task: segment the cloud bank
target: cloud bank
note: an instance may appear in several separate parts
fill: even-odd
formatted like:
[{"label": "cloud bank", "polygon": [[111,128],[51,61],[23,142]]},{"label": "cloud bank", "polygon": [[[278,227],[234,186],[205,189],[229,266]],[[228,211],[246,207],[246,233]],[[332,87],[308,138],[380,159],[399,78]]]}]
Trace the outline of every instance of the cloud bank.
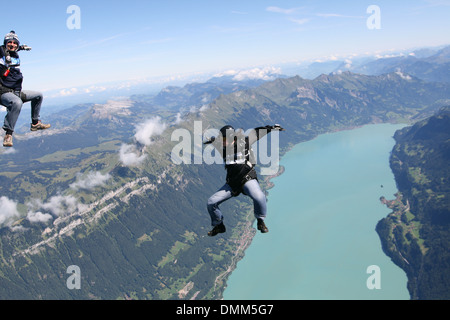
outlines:
[{"label": "cloud bank", "polygon": [[[27,219],[32,223],[47,223],[56,217],[65,216],[81,210],[85,209],[86,205],[79,203],[78,199],[73,196],[66,196],[58,195],[52,197],[45,203],[40,200],[34,200],[27,203],[28,211],[25,217]],[[0,228],[7,227],[11,227],[13,223],[24,217],[17,209],[18,203],[6,197],[2,196],[0,199]]]},{"label": "cloud bank", "polygon": [[229,76],[233,76],[233,81],[254,80],[267,80],[265,81],[276,80],[277,76],[281,74],[281,69],[271,66],[261,68],[256,68],[245,70],[229,70],[215,75],[215,77]]},{"label": "cloud bank", "polygon": [[166,124],[161,122],[161,117],[154,117],[141,123],[136,126],[136,130],[135,139],[140,143],[146,146],[149,146],[153,142],[151,138],[156,135],[161,135],[166,128]]},{"label": "cloud bank", "polygon": [[36,218],[39,213],[34,211],[37,210],[47,212],[47,214],[51,214],[58,217],[68,215],[73,213],[76,211],[82,211],[85,205],[78,202],[78,199],[73,196],[69,195],[65,196],[61,195],[57,195],[50,198],[47,202],[44,203],[40,200],[35,200],[29,203],[28,204],[30,210],[27,216]]},{"label": "cloud bank", "polygon": [[119,157],[121,162],[126,166],[136,166],[140,164],[145,160],[146,156],[143,152],[146,148],[140,148],[139,145],[147,147],[151,145],[155,141],[151,138],[160,135],[163,133],[167,126],[161,119],[160,117],[154,117],[136,125],[136,132],[134,138],[137,144],[122,144],[119,150]]},{"label": "cloud bank", "polygon": [[146,156],[147,155],[139,155],[139,151],[138,151],[136,146],[134,145],[126,144],[122,144],[119,151],[119,157],[121,162],[126,166],[136,166],[143,162],[145,160]]},{"label": "cloud bank", "polygon": [[16,219],[20,217],[20,213],[17,209],[17,203],[4,196],[3,196],[1,197],[0,198],[0,227],[11,226],[11,225]]},{"label": "cloud bank", "polygon": [[78,174],[77,181],[71,184],[70,183],[70,188],[76,190],[80,189],[91,190],[98,186],[101,186],[105,184],[107,180],[111,179],[111,175],[108,173],[104,175],[100,172],[96,171],[98,172],[90,172],[86,177],[82,178],[81,174]]}]

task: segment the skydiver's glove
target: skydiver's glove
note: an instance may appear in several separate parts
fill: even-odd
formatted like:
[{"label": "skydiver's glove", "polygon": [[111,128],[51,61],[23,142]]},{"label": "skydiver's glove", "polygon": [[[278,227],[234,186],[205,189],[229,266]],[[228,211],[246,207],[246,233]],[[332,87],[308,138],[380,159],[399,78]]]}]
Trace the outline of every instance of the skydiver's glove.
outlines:
[{"label": "skydiver's glove", "polygon": [[21,50],[29,51],[33,49],[27,45],[21,45],[18,50],[19,51],[23,51]]},{"label": "skydiver's glove", "polygon": [[214,142],[216,138],[215,137],[211,137],[210,140],[204,142],[203,144],[206,144],[204,145],[209,144],[210,144]]},{"label": "skydiver's glove", "polygon": [[274,130],[284,131],[286,130],[279,125],[280,124],[275,124],[273,127]]},{"label": "skydiver's glove", "polygon": [[268,125],[265,127],[269,130],[273,130],[284,131],[286,130],[279,125],[280,124],[276,124],[274,125]]}]

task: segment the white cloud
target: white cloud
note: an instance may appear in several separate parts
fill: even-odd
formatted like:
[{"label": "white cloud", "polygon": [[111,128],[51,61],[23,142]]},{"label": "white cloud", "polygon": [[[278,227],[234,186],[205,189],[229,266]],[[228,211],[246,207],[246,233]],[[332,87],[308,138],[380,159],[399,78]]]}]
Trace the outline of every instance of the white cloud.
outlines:
[{"label": "white cloud", "polygon": [[224,71],[214,75],[214,77],[231,76],[237,75],[236,74],[240,71],[236,70],[231,69],[231,70]]},{"label": "white cloud", "polygon": [[77,181],[71,184],[70,187],[71,188],[76,190],[81,189],[91,190],[98,186],[101,186],[105,184],[107,180],[111,179],[111,175],[108,173],[104,175],[100,172],[96,171],[98,172],[90,172],[85,178],[81,177],[81,174],[78,174]]},{"label": "white cloud", "polygon": [[78,204],[78,200],[73,196],[66,196],[58,195],[50,198],[47,203],[43,203],[38,200],[37,202],[40,208],[44,209],[50,212],[56,216],[61,216],[73,213],[74,212],[79,209],[80,205]]},{"label": "white cloud", "polygon": [[174,122],[174,124],[178,124],[182,122],[183,120],[180,112],[178,112],[176,116],[176,118]]},{"label": "white cloud", "polygon": [[395,73],[403,79],[406,80],[412,80],[411,76],[408,75],[403,73],[400,68],[397,68],[396,72]]},{"label": "white cloud", "polygon": [[107,90],[107,88],[103,86],[94,86],[94,85],[87,88],[84,88],[83,91],[85,93],[99,92],[103,92],[103,91]]},{"label": "white cloud", "polygon": [[[51,220],[55,216],[62,216],[71,214],[77,211],[85,210],[86,205],[80,204],[76,198],[72,196],[63,196],[59,195],[50,198],[48,202],[44,203],[40,200],[34,200],[27,203],[28,211],[26,218],[32,223],[42,222],[46,223]],[[0,227],[9,227],[20,218],[20,214],[17,208],[18,203],[3,196],[0,199]],[[15,231],[23,230],[20,228],[14,228]]]},{"label": "white cloud", "polygon": [[147,155],[142,155],[140,156],[137,154],[138,152],[135,145],[123,144],[122,144],[119,151],[119,156],[122,163],[126,166],[136,166],[143,162],[145,160],[146,156]]},{"label": "white cloud", "polygon": [[382,53],[384,54],[375,54],[375,58],[378,59],[382,59],[398,57],[403,57],[406,55],[403,53],[395,53],[391,54],[387,53]]},{"label": "white cloud", "polygon": [[3,148],[3,150],[0,150],[0,155],[5,154],[5,155],[8,154],[13,154],[17,152],[18,151],[14,148],[6,148],[8,149]]},{"label": "white cloud", "polygon": [[[167,126],[166,124],[162,122],[160,117],[154,117],[136,125],[136,132],[134,136],[137,143],[146,146],[150,146],[153,142],[152,137],[159,135],[163,133]],[[141,151],[138,150],[138,146],[133,144],[122,144],[119,151],[119,156],[122,163],[126,166],[136,166],[145,161],[146,155],[142,153],[144,149]]]},{"label": "white cloud", "polygon": [[428,5],[434,7],[439,6],[450,6],[450,0],[425,0],[425,1],[430,4]]},{"label": "white cloud", "polygon": [[166,128],[166,124],[162,122],[160,117],[154,117],[136,126],[136,130],[135,139],[140,143],[146,146],[148,146],[153,142],[151,138],[156,135],[161,135]]},{"label": "white cloud", "polygon": [[352,64],[353,64],[352,60],[348,59],[345,60],[345,65],[344,67],[348,69],[352,68]]},{"label": "white cloud", "polygon": [[70,89],[64,89],[60,90],[59,94],[61,95],[59,96],[68,96],[79,93],[77,88],[72,88]]},{"label": "white cloud", "polygon": [[270,6],[266,8],[266,11],[270,12],[286,14],[288,14],[286,15],[294,13],[300,8],[293,8],[285,9],[278,7],[274,6]]},{"label": "white cloud", "polygon": [[4,196],[3,196],[1,197],[0,198],[0,227],[9,226],[20,216],[20,214],[17,209],[17,203]]},{"label": "white cloud", "polygon": [[190,113],[196,113],[198,109],[197,106],[193,105],[191,107],[190,105],[189,112]]},{"label": "white cloud", "polygon": [[317,15],[318,17],[327,18],[355,18],[360,19],[365,17],[363,16],[351,16],[335,13],[318,13]]},{"label": "white cloud", "polygon": [[296,19],[293,18],[289,19],[289,20],[297,24],[302,25],[310,21],[312,19],[307,18],[301,19]]},{"label": "white cloud", "polygon": [[28,212],[27,217],[28,220],[32,223],[46,223],[53,219],[53,217],[51,214],[39,212]]},{"label": "white cloud", "polygon": [[209,109],[210,105],[209,104],[205,104],[203,105],[199,108],[199,112],[203,112]]},{"label": "white cloud", "polygon": [[233,78],[233,80],[240,81],[242,81],[248,79],[274,80],[277,77],[273,75],[281,74],[281,69],[273,67],[267,67],[263,68],[255,68],[248,70],[237,72],[237,73]]}]

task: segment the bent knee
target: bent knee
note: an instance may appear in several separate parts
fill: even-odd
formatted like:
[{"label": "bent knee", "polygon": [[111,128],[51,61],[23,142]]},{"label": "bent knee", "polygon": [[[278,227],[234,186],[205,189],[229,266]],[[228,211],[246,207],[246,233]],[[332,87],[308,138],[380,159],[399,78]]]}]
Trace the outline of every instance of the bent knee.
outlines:
[{"label": "bent knee", "polygon": [[215,196],[211,196],[208,200],[207,202],[207,206],[208,210],[213,210],[217,209],[222,201],[216,197]]},{"label": "bent knee", "polygon": [[265,203],[266,201],[266,197],[264,193],[262,192],[260,192],[253,196],[253,200],[259,203]]},{"label": "bent knee", "polygon": [[43,100],[43,94],[39,93],[35,95],[31,100],[37,102],[38,102]]},{"label": "bent knee", "polygon": [[210,197],[207,202],[207,206],[208,208],[213,207],[216,205],[216,202],[213,197]]},{"label": "bent knee", "polygon": [[23,102],[19,99],[11,101],[6,107],[11,110],[9,111],[14,111],[19,112],[21,109],[23,105]]}]

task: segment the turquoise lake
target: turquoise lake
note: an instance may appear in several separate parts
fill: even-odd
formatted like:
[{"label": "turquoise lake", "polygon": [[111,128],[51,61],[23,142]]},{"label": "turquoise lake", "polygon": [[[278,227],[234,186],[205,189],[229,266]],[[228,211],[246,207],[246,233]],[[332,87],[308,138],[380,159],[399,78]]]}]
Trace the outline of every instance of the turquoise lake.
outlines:
[{"label": "turquoise lake", "polygon": [[[311,141],[297,145],[281,159],[280,164],[286,168],[284,174],[272,180],[276,187],[269,189],[267,225],[270,231],[266,234],[257,233],[252,243],[228,280],[224,295],[224,300],[243,299],[254,300],[271,299],[275,300],[322,299],[409,299],[406,274],[383,253],[380,240],[375,230],[378,221],[389,214],[390,210],[379,202],[380,195],[392,200],[397,191],[394,177],[389,165],[389,155],[395,143],[393,133],[405,125],[378,124],[365,126],[357,129],[322,135]],[[366,269],[372,265],[379,266],[379,271],[376,275],[381,289],[368,289],[367,282],[373,274]]]}]

